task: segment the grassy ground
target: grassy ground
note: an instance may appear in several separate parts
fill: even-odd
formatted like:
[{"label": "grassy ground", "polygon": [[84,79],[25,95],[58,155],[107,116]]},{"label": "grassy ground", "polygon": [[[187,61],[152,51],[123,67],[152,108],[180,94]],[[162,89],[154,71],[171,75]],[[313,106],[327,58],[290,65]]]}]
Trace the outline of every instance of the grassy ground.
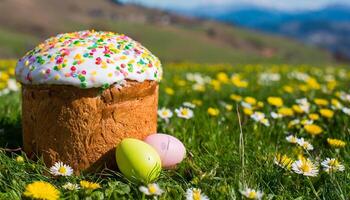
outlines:
[{"label": "grassy ground", "polygon": [[[194,117],[188,120],[177,117],[175,113],[168,123],[159,118],[158,131],[176,136],[184,143],[187,149],[187,158],[174,170],[164,170],[156,181],[165,192],[158,199],[184,199],[186,190],[193,187],[199,188],[211,199],[244,199],[239,190],[249,187],[264,192],[263,199],[350,199],[349,151],[350,131],[350,113],[345,115],[346,107],[350,107],[349,89],[350,79],[350,70],[341,68],[316,68],[308,66],[256,66],[248,65],[240,66],[184,64],[169,64],[164,69],[165,75],[160,87],[159,107],[165,107],[173,110],[180,107],[185,102],[192,102],[198,105],[193,109]],[[0,199],[19,199],[22,195],[26,185],[37,180],[43,180],[52,183],[61,192],[61,198],[68,199],[88,198],[95,199],[141,199],[144,195],[138,190],[139,184],[130,183],[118,172],[107,170],[97,174],[86,174],[64,178],[56,178],[49,175],[48,170],[40,161],[36,162],[25,159],[24,162],[16,161],[18,155],[26,156],[20,151],[13,152],[0,150]],[[20,94],[15,91],[0,97],[0,148],[16,148],[21,146]],[[310,118],[307,112],[301,112],[294,106],[294,110],[286,112],[270,104],[266,99],[272,95],[283,99],[283,107],[290,108],[297,104],[295,99],[307,98],[310,105],[309,113],[318,113],[319,119],[312,121],[324,130],[318,135],[307,133],[304,122],[292,125],[291,121],[295,119],[305,120]],[[296,173],[290,166],[295,160],[310,158],[320,172],[314,178]],[[100,183],[101,189],[89,190],[69,191],[62,189],[62,185],[67,182],[77,183],[81,180],[88,180]],[[326,173],[320,164],[326,157],[335,158],[346,168],[343,172]],[[314,150],[305,150],[296,144],[289,143],[285,138],[290,134],[304,138],[313,145]],[[274,160],[277,153],[286,154],[291,160],[283,159],[287,162],[279,162],[285,169],[276,164]],[[328,138],[335,138],[346,142],[345,146],[336,148],[334,144],[326,142]],[[250,112],[265,112],[265,117],[259,121],[254,121]],[[274,81],[266,79],[262,80],[263,73],[270,73],[268,77],[280,76],[280,80]],[[334,116],[320,115],[321,109],[327,109],[334,112]],[[278,112],[285,116],[274,120],[269,114],[273,111]],[[191,81],[190,72],[198,72],[197,82]],[[328,104],[322,106],[317,98],[327,99]],[[241,120],[242,132],[238,121],[237,109]],[[209,81],[201,80],[206,76],[210,77]],[[263,124],[267,119],[270,127]],[[335,101],[330,99],[337,99],[342,106]],[[253,100],[247,96],[253,97],[257,102]],[[208,113],[208,108],[212,108]]]}]

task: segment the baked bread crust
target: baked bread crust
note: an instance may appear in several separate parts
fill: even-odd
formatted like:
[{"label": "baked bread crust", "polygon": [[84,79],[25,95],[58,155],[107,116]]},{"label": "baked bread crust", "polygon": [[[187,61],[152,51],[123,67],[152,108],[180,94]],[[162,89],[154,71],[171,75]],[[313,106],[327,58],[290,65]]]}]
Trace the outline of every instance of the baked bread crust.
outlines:
[{"label": "baked bread crust", "polygon": [[55,85],[22,85],[22,107],[23,141],[24,150],[31,158],[35,155],[42,156],[47,166],[52,166],[55,162],[60,161],[68,164],[78,173],[81,171],[93,171],[100,170],[105,165],[109,168],[116,168],[115,155],[115,147],[122,139],[127,137],[142,139],[151,134],[156,133],[157,127],[158,85],[157,81],[148,81],[140,82],[127,80],[125,85],[122,87],[111,86],[103,91],[97,88],[81,89],[73,86]]}]

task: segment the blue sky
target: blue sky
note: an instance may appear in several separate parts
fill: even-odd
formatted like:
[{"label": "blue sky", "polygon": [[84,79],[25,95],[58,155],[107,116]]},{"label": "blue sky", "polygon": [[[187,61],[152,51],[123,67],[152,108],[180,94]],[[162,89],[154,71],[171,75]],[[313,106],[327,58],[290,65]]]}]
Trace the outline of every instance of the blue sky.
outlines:
[{"label": "blue sky", "polygon": [[243,4],[247,4],[259,6],[268,8],[291,11],[296,10],[308,10],[317,9],[325,6],[331,4],[346,4],[350,5],[350,0],[120,0],[123,2],[127,2],[136,3],[152,7],[171,9],[189,9],[197,7],[202,5],[211,6],[238,6]]}]

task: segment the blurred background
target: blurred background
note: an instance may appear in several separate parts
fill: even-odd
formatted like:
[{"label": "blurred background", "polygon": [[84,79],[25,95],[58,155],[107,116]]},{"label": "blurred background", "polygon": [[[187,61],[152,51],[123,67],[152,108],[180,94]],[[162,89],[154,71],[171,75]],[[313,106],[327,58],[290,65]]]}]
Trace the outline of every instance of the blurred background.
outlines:
[{"label": "blurred background", "polygon": [[295,0],[291,1],[269,0],[176,0],[171,1],[161,0],[18,0],[0,0],[0,58],[18,58],[43,40],[58,33],[88,29],[111,31],[125,34],[140,42],[161,59],[163,63],[174,62],[221,63],[241,64],[248,63],[263,63],[312,64],[316,65],[338,63],[348,63],[350,59],[350,0]]}]

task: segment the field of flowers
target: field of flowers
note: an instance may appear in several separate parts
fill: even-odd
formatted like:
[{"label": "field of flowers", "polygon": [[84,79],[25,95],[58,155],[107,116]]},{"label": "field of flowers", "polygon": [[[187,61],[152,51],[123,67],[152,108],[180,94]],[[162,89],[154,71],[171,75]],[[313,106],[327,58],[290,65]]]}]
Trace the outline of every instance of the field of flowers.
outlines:
[{"label": "field of flowers", "polygon": [[24,153],[17,149],[21,145],[20,102],[19,86],[14,79],[14,71],[15,61],[0,61],[0,199],[18,199],[22,197],[52,199],[132,199],[254,199],[350,199],[350,150],[349,146],[350,136],[350,69],[341,67],[324,67],[277,65],[249,65],[241,66],[192,64],[194,63],[167,64],[164,68],[165,73],[160,87],[158,132],[174,135],[186,145],[187,157],[176,169],[164,170],[154,184],[145,185],[128,182],[119,172],[107,169],[97,174],[83,174],[79,176],[71,175],[70,166],[64,166],[65,171],[60,171],[57,167],[45,166],[40,160],[35,162],[27,159]]}]

